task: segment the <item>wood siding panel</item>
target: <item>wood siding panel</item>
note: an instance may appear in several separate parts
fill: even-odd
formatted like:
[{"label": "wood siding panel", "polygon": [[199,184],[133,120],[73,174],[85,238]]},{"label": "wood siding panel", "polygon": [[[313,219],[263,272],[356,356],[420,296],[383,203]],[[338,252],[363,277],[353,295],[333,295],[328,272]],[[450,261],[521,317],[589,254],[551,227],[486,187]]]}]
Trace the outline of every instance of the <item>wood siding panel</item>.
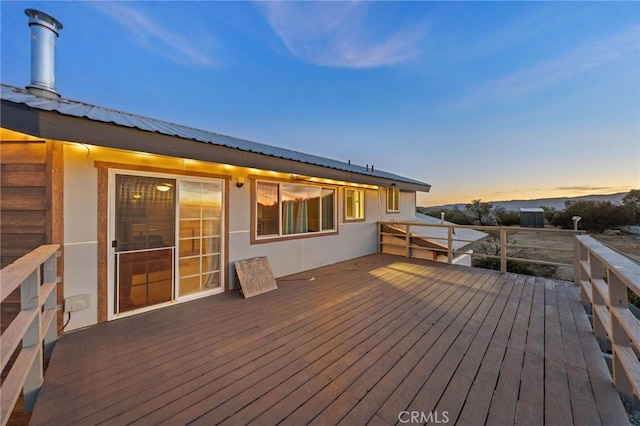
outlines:
[{"label": "wood siding panel", "polygon": [[40,142],[19,142],[3,141],[0,145],[0,156],[2,164],[44,164],[46,159],[46,145],[44,141]]},{"label": "wood siding panel", "polygon": [[50,203],[47,195],[46,152],[46,144],[42,142],[9,142],[3,141],[0,145],[1,178],[0,183],[2,190],[0,194],[0,206],[1,211],[0,230],[2,238],[2,267],[34,249],[39,245],[47,242],[46,227],[47,229],[46,213]]},{"label": "wood siding panel", "polygon": [[46,191],[47,185],[46,162],[46,145],[44,141],[29,142],[21,141],[1,141],[0,146],[0,236],[2,240],[1,246],[2,250],[1,265],[3,267],[42,244],[47,243],[47,219],[46,212],[49,205]]},{"label": "wood siding panel", "polygon": [[44,234],[40,233],[28,234],[17,234],[7,233],[2,235],[2,239],[0,243],[0,248],[2,249],[3,255],[7,252],[14,250],[26,250],[24,254],[34,249],[33,247],[37,248],[38,246],[46,243]]},{"label": "wood siding panel", "polygon": [[23,187],[46,186],[45,164],[4,164],[0,166],[0,184],[4,187]]},{"label": "wood siding panel", "polygon": [[2,215],[0,223],[0,231],[3,235],[8,233],[21,234],[26,234],[41,233],[45,226],[45,212],[41,210],[36,211],[2,211]]},{"label": "wood siding panel", "polygon": [[45,211],[47,207],[47,200],[45,187],[3,187],[0,196],[0,202],[3,211],[11,210],[16,211]]}]

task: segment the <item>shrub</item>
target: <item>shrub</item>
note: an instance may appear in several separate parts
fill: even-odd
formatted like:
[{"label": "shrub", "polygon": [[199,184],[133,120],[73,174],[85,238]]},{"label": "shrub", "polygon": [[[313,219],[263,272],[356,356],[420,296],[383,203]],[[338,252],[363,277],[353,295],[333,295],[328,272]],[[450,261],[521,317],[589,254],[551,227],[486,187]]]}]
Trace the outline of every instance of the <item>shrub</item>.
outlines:
[{"label": "shrub", "polygon": [[629,303],[639,308],[640,308],[640,296],[637,295],[629,289],[627,289],[628,291],[628,299]]},{"label": "shrub", "polygon": [[640,189],[634,189],[625,195],[622,200],[623,204],[631,209],[634,219],[635,224],[640,224]]},{"label": "shrub", "polygon": [[634,220],[633,212],[629,206],[621,205],[616,205],[608,201],[576,201],[574,202],[567,202],[565,210],[555,213],[551,221],[551,225],[568,229],[573,229],[573,216],[580,216],[581,220],[578,224],[578,228],[592,232],[600,232],[613,227],[632,224]]},{"label": "shrub", "polygon": [[520,224],[520,213],[516,211],[512,211],[502,209],[495,212],[498,219],[498,223],[503,226],[512,226]]},{"label": "shrub", "polygon": [[[508,260],[507,263],[507,271],[514,273],[530,275],[535,275],[534,271],[530,267],[524,263],[516,261]],[[493,258],[482,258],[478,259],[474,259],[473,266],[486,269],[496,270],[500,270],[500,260]]]}]

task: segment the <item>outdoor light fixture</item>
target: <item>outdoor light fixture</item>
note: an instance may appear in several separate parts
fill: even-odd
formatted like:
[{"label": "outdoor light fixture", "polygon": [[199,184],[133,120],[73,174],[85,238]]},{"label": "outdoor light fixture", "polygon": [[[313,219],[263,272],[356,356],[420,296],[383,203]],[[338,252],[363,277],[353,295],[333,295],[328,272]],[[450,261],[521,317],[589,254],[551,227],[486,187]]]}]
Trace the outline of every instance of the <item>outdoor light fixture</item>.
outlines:
[{"label": "outdoor light fixture", "polygon": [[162,192],[166,192],[170,190],[172,185],[168,183],[164,183],[160,185],[155,186],[157,190]]},{"label": "outdoor light fixture", "polygon": [[245,182],[245,178],[243,177],[238,177],[238,179],[236,183],[236,186],[239,188],[243,187]]}]

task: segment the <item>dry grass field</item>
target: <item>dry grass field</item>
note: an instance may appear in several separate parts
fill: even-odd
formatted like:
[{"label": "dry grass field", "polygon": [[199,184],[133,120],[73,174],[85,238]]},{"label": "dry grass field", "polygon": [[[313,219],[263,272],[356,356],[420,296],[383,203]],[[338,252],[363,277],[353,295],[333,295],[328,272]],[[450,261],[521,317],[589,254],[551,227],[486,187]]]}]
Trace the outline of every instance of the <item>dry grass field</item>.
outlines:
[{"label": "dry grass field", "polygon": [[[574,242],[573,235],[560,232],[543,232],[533,229],[525,229],[515,226],[513,231],[508,232],[507,236],[508,244],[515,246],[508,249],[508,256],[519,258],[556,262],[568,264],[572,264]],[[640,263],[640,236],[631,234],[612,235],[604,234],[589,234],[593,237],[615,250]],[[574,279],[573,266],[557,266],[528,264],[535,274],[550,278],[570,281]],[[538,248],[524,248],[516,246],[535,246]]]}]

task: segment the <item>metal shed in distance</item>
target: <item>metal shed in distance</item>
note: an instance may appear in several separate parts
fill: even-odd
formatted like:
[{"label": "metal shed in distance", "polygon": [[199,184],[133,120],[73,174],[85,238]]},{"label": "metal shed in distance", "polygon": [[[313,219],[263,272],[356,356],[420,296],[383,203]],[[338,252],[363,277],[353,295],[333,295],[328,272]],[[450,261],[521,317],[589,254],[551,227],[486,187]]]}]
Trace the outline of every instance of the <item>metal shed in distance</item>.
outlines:
[{"label": "metal shed in distance", "polygon": [[520,208],[520,227],[540,228],[544,228],[544,210],[541,208]]}]

